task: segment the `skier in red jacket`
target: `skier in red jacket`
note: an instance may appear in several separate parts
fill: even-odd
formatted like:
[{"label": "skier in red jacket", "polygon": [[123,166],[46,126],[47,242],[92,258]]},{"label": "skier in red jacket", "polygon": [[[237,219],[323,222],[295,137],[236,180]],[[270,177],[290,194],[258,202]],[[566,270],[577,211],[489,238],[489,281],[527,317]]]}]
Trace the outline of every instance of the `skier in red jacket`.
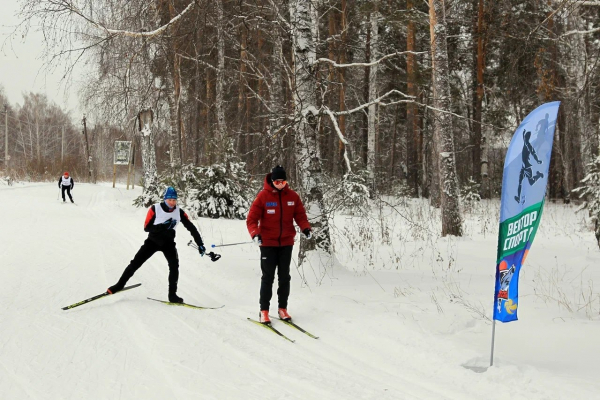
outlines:
[{"label": "skier in red jacket", "polygon": [[272,289],[276,269],[278,274],[278,314],[281,319],[292,320],[287,311],[287,306],[290,289],[290,265],[294,240],[296,232],[293,224],[294,220],[308,240],[312,237],[310,225],[307,218],[305,209],[298,194],[287,186],[285,169],[278,165],[265,178],[263,189],[259,192],[250,209],[246,221],[248,230],[254,241],[260,246],[262,275],[260,293],[260,310],[259,319],[262,324],[270,324],[269,311],[270,301],[272,297]]}]

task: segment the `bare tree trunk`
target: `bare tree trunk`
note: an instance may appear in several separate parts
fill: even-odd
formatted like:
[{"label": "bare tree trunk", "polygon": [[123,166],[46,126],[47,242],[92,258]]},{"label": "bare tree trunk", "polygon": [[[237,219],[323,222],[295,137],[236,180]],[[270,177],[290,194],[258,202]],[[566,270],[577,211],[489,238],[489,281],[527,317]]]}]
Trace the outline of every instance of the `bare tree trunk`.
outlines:
[{"label": "bare tree trunk", "polygon": [[[193,117],[194,125],[194,130],[193,134],[194,142],[194,150],[193,157],[194,165],[199,165],[200,161],[200,137],[201,127],[202,105],[200,100],[202,96],[200,68],[200,64],[196,62],[195,69],[195,75],[193,91],[194,95],[193,107],[194,113]],[[200,30],[198,30],[196,42],[200,44]],[[199,58],[199,52],[196,46],[194,46],[195,50],[195,57]]]},{"label": "bare tree trunk", "polygon": [[[317,136],[318,115],[316,93],[316,79],[315,74],[317,22],[314,8],[310,0],[293,0],[290,5],[290,12],[292,23],[294,27],[293,36],[294,64],[295,77],[293,94],[294,98],[295,116],[298,122],[296,126],[296,143],[295,147],[297,170],[304,190],[307,213],[315,232],[316,248],[327,252],[331,252],[331,243],[328,219],[324,206],[322,188],[322,175]],[[302,241],[300,251],[300,263],[305,258],[306,252],[315,249],[310,242]]]},{"label": "bare tree trunk", "polygon": [[[169,148],[170,163],[172,167],[181,165],[182,159],[182,127],[180,106],[181,88],[180,58],[178,55],[178,50],[177,39],[173,37],[168,37],[166,42],[167,62],[167,73],[166,80],[167,100],[169,108],[169,121],[170,125]],[[173,2],[169,1],[167,5],[169,18],[171,19],[177,15],[173,6]]]},{"label": "bare tree trunk", "polygon": [[274,34],[273,55],[273,63],[271,77],[271,89],[269,106],[272,111],[269,120],[269,127],[270,135],[278,138],[279,150],[283,150],[283,144],[282,139],[284,136],[283,132],[279,132],[280,127],[283,125],[281,121],[282,117],[288,114],[285,104],[285,96],[283,76],[283,72],[285,60],[283,56],[283,43],[281,31],[278,28]]},{"label": "bare tree trunk", "polygon": [[[363,121],[361,143],[361,153],[363,164],[367,169],[368,159],[368,140],[369,138],[368,133],[368,129],[369,121],[368,114],[363,113]],[[370,67],[366,66],[364,69],[364,76],[363,95],[365,100],[368,101],[370,90],[369,80],[370,76]],[[366,31],[365,52],[365,63],[369,63],[371,60],[371,29],[367,27]]]},{"label": "bare tree trunk", "polygon": [[169,107],[169,149],[170,163],[172,167],[175,166],[181,165],[180,146],[179,119],[179,91],[177,88],[178,85],[174,83],[173,77],[174,73],[167,75],[166,82],[167,100]]},{"label": "bare tree trunk", "polygon": [[[376,138],[377,104],[371,104],[368,108],[368,140],[367,163],[367,169],[369,176],[371,188],[375,190],[375,171],[376,167],[375,162],[377,156],[376,147]],[[378,26],[379,18],[378,3],[376,0],[373,5],[374,9],[370,15],[370,30],[371,34],[370,51],[371,59],[376,60],[378,57]],[[370,67],[369,76],[369,91],[368,102],[371,103],[377,98],[378,92],[377,79],[378,65],[375,64]]]},{"label": "bare tree trunk", "polygon": [[[332,176],[338,176],[337,143],[337,136],[334,132],[335,128],[331,122],[331,132],[328,137],[324,138],[324,142],[326,143],[324,150],[327,154],[323,154],[324,159],[328,160],[331,173]],[[331,10],[328,16],[328,58],[335,61],[336,43],[334,39],[337,32],[336,14]],[[335,104],[336,100],[334,96],[333,86],[334,78],[337,74],[334,66],[330,64],[328,67],[327,86],[328,85],[327,101],[329,109],[335,109],[336,105]],[[320,128],[323,129],[323,123]]]},{"label": "bare tree trunk", "polygon": [[143,110],[138,115],[138,119],[140,135],[141,148],[144,177],[144,195],[150,195],[146,197],[148,200],[144,206],[149,207],[152,202],[150,197],[158,191],[156,156],[154,141],[154,133],[152,127],[152,110]]},{"label": "bare tree trunk", "polygon": [[[406,132],[407,178],[408,187],[411,188],[413,196],[418,196],[419,180],[419,174],[421,162],[421,151],[419,144],[419,139],[420,133],[418,123],[418,107],[413,103],[407,103],[406,115],[406,122],[407,128]],[[416,72],[417,64],[415,55],[410,52],[407,56],[407,94],[416,100],[418,96],[417,76]],[[407,51],[412,52],[416,52],[416,24],[410,16],[407,27]],[[407,10],[409,14],[414,10],[413,0],[407,0]]]},{"label": "bare tree trunk", "polygon": [[218,160],[221,160],[225,153],[227,147],[226,140],[226,131],[224,107],[224,83],[225,61],[224,23],[223,6],[223,0],[216,0],[217,10],[217,66],[216,89],[215,91],[216,99],[215,105],[217,118],[217,130],[219,154],[217,154]]},{"label": "bare tree trunk", "polygon": [[[341,0],[341,18],[340,27],[341,35],[339,53],[339,63],[342,64],[346,63],[346,52],[348,23],[347,22],[347,0]],[[345,99],[346,95],[346,91],[345,68],[339,68],[339,81],[340,85],[339,92],[339,111],[343,113],[346,109]],[[344,151],[344,145],[342,141],[338,139],[338,148],[334,159],[338,166],[341,161],[342,155]],[[340,131],[345,138],[346,136],[346,116],[343,114],[339,116],[338,124]]]},{"label": "bare tree trunk", "polygon": [[204,110],[203,112],[205,116],[205,135],[204,146],[205,162],[212,164],[215,158],[214,155],[214,149],[210,148],[209,147],[214,138],[215,135],[211,125],[211,113],[210,109],[213,102],[213,91],[211,83],[211,71],[208,67],[205,69],[206,81],[206,100]]},{"label": "bare tree trunk", "polygon": [[459,206],[458,187],[456,172],[452,122],[452,117],[447,111],[451,110],[450,97],[449,72],[445,10],[445,0],[429,0],[432,70],[433,103],[434,135],[435,155],[439,158],[442,225],[442,236],[450,235],[462,236],[462,224]]},{"label": "bare tree trunk", "polygon": [[[472,126],[473,131],[471,144],[472,146],[472,177],[475,182],[482,184],[484,164],[482,158],[482,107],[484,91],[484,79],[483,77],[485,65],[484,58],[484,38],[485,34],[484,19],[484,0],[473,0],[473,22],[473,69],[472,92],[473,121]],[[486,197],[488,196],[483,189],[482,194]]]},{"label": "bare tree trunk", "polygon": [[38,109],[39,103],[37,100],[35,103],[35,117],[36,139],[36,154],[38,166],[41,164],[41,147],[40,143],[41,139],[40,127],[39,118],[39,113]]},{"label": "bare tree trunk", "polygon": [[[562,141],[564,175],[565,195],[566,200],[569,201],[571,192],[577,185],[579,181],[583,176],[583,163],[590,158],[583,149],[582,138],[585,134],[584,122],[586,118],[583,114],[584,108],[582,102],[586,99],[582,95],[586,81],[586,72],[585,68],[586,56],[586,50],[584,41],[581,35],[572,35],[567,37],[567,43],[561,49],[561,57],[566,65],[566,92],[564,104],[565,113],[564,113],[566,129],[560,137]],[[564,23],[568,30],[581,30],[585,29],[582,21],[578,14],[578,8],[575,7],[568,15]]]},{"label": "bare tree trunk", "polygon": [[392,132],[393,130],[392,139],[390,145],[390,158],[388,175],[393,183],[395,179],[394,175],[395,171],[396,157],[397,128],[398,111],[398,107],[396,105],[393,115]]},{"label": "bare tree trunk", "polygon": [[[540,50],[536,57],[535,64],[537,68],[538,80],[537,92],[541,102],[551,101],[556,99],[556,87],[559,79],[556,67],[559,63],[558,47],[556,42],[551,41],[546,48]],[[548,183],[548,191],[549,197],[553,199],[562,198],[563,194],[563,177],[562,146],[564,127],[563,106],[559,110],[555,134],[554,144],[552,151]],[[557,35],[557,30],[554,23],[555,15],[554,10],[549,10],[547,17],[547,30],[552,34]],[[550,54],[549,60],[546,60],[546,53]],[[549,6],[552,0],[548,0]]]},{"label": "bare tree trunk", "polygon": [[[252,126],[250,118],[248,118],[248,132],[251,129],[255,129],[260,134],[255,139],[255,147],[253,155],[253,165],[258,165],[261,159],[259,150],[262,149],[263,133],[265,125],[264,120],[264,111],[262,99],[264,99],[265,86],[263,77],[264,73],[262,70],[258,77],[257,88],[259,97],[258,101],[255,101],[256,109],[256,113],[260,116],[256,122],[258,129]],[[261,70],[264,63],[263,49],[264,43],[264,38],[261,30],[258,28],[257,33],[258,67]],[[249,111],[252,105],[251,98],[247,97],[247,107]]]},{"label": "bare tree trunk", "polygon": [[[247,42],[247,29],[245,24],[240,24],[240,52],[239,75],[238,100],[237,109],[238,109],[239,129],[241,136],[239,139],[238,147],[241,154],[246,154],[252,150],[252,145],[250,132],[246,129],[244,131],[244,124],[249,116],[249,110],[245,109],[246,105],[246,85],[247,63],[248,59],[247,52],[248,43]],[[250,161],[249,157],[245,157],[246,162]]]}]

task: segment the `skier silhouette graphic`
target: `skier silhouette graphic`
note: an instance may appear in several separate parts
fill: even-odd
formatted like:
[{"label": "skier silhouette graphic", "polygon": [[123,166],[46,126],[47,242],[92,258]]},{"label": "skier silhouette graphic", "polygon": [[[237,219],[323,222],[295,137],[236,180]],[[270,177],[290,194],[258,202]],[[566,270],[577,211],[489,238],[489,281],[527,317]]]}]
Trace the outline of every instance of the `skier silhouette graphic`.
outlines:
[{"label": "skier silhouette graphic", "polygon": [[537,171],[535,176],[532,175],[532,165],[529,160],[531,155],[536,160],[537,164],[542,164],[537,155],[534,148],[529,141],[532,132],[524,130],[523,133],[524,143],[522,153],[522,166],[520,171],[518,189],[518,193],[514,198],[519,204],[521,201],[521,196],[522,182],[524,177],[527,177],[528,181],[530,185],[534,185],[538,179],[545,177],[540,171]]}]

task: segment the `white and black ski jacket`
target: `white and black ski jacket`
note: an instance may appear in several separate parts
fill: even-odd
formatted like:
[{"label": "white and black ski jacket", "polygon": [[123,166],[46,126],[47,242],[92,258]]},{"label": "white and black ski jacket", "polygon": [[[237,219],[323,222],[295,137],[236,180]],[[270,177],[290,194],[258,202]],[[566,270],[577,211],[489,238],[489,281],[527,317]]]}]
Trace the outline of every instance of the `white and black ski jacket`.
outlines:
[{"label": "white and black ski jacket", "polygon": [[72,177],[65,178],[64,176],[61,176],[58,181],[58,186],[59,188],[66,187],[70,187],[70,189],[73,189],[74,185],[74,181],[73,181]]},{"label": "white and black ski jacket", "polygon": [[[196,244],[199,246],[203,245],[202,239],[197,229],[183,210],[177,206],[170,212],[168,206],[163,202],[152,206],[148,210],[145,222],[144,230],[149,233],[148,238],[157,244],[162,245],[174,242],[175,236],[175,229],[180,221],[191,234]],[[169,228],[163,223],[170,219],[178,222]]]}]

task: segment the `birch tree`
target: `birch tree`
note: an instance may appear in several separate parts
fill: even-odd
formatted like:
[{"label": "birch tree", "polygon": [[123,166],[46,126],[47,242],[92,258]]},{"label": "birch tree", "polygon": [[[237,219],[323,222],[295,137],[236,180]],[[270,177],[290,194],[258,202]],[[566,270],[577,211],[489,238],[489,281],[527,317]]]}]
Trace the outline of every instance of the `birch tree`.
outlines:
[{"label": "birch tree", "polygon": [[[293,32],[294,80],[293,95],[296,124],[295,151],[298,175],[301,181],[305,195],[307,214],[315,233],[315,240],[317,248],[327,252],[331,251],[331,243],[328,216],[324,207],[322,187],[323,181],[317,135],[319,115],[316,96],[317,91],[315,74],[316,62],[316,30],[317,24],[315,8],[310,0],[291,0],[290,5],[290,16]],[[306,255],[306,251],[313,250],[303,241],[301,247],[301,261]]]},{"label": "birch tree", "polygon": [[442,236],[450,235],[462,236],[461,217],[459,207],[459,194],[455,163],[455,154],[451,115],[445,111],[450,109],[450,99],[449,72],[446,33],[445,0],[429,0],[432,71],[434,142],[435,154],[439,161],[440,199],[442,218]]},{"label": "birch tree", "polygon": [[[376,128],[377,110],[378,104],[374,101],[378,96],[377,78],[378,72],[378,64],[374,64],[369,68],[368,81],[368,101],[370,104],[368,108],[367,159],[367,168],[372,187],[374,188],[376,162],[376,138],[377,132]],[[379,34],[378,35],[379,25],[379,8],[378,1],[374,1],[372,10],[369,17],[370,41],[370,55],[373,60],[377,60],[378,56]]]},{"label": "birch tree", "polygon": [[154,120],[152,110],[147,109],[140,111],[137,118],[138,126],[141,138],[141,147],[144,176],[144,181],[143,206],[148,207],[155,201],[154,196],[159,192],[157,184],[157,176],[156,153],[154,143],[154,137],[153,124]]}]

